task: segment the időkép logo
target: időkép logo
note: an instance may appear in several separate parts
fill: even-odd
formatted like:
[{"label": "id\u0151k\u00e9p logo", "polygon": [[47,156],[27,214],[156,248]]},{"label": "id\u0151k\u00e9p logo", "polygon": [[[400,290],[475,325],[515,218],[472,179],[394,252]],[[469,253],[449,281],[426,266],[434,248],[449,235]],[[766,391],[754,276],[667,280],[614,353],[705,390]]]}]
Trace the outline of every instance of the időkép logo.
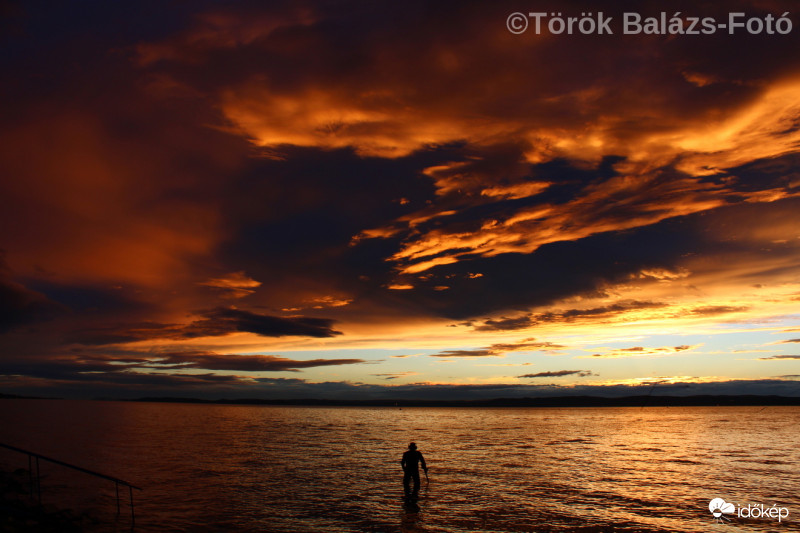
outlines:
[{"label": "id\u0151k\u00e9p logo", "polygon": [[715,520],[721,523],[732,520],[725,515],[732,515],[738,518],[749,519],[776,519],[780,522],[789,516],[789,509],[785,507],[778,507],[776,503],[771,506],[765,506],[762,504],[749,504],[746,506],[737,506],[720,498],[714,498],[710,502],[708,507]]}]

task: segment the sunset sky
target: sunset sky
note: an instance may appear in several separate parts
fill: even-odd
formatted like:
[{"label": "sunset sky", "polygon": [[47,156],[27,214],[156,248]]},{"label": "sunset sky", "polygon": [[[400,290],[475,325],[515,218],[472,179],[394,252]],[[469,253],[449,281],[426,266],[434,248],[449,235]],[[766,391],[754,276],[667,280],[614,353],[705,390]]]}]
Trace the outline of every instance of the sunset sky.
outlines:
[{"label": "sunset sky", "polygon": [[[796,2],[777,0],[713,2],[529,2],[13,2],[0,8],[2,114],[0,125],[0,393],[73,397],[384,398],[458,399],[589,394],[800,394],[800,24]],[[794,27],[788,34],[639,35],[575,35],[508,31],[507,18],[513,12],[604,13],[617,25],[625,12],[671,17],[680,7],[683,17],[789,17]]]}]

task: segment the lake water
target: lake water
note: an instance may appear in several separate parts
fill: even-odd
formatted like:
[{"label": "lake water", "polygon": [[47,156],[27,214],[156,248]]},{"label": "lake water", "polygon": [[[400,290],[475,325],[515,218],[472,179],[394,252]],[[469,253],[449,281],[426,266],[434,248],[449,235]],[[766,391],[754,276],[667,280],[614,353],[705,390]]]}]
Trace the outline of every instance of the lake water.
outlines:
[{"label": "lake water", "polygon": [[[0,441],[123,479],[145,490],[134,492],[137,532],[242,532],[543,532],[558,531],[597,532],[800,531],[800,407],[496,408],[417,408],[283,407],[40,400],[0,400]],[[113,483],[42,462],[42,502],[88,510],[109,521],[116,513]],[[423,481],[419,500],[413,505],[402,500],[400,456],[413,439],[429,464],[430,482]],[[740,508],[755,505],[788,509],[788,518],[732,516],[719,525],[708,509],[710,499],[720,497]],[[0,450],[0,465],[27,468],[27,457]],[[126,498],[119,521],[98,530],[131,530]]]}]

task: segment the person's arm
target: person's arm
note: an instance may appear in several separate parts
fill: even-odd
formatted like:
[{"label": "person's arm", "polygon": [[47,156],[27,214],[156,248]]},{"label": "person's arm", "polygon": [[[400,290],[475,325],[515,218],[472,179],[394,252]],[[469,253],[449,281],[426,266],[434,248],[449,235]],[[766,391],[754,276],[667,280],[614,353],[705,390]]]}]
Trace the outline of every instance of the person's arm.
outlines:
[{"label": "person's arm", "polygon": [[420,451],[419,456],[420,462],[424,471],[427,473],[428,468],[427,467],[425,460],[423,456]]},{"label": "person's arm", "polygon": [[402,456],[401,461],[400,461],[402,469],[405,471],[406,469],[406,456],[405,452]]}]

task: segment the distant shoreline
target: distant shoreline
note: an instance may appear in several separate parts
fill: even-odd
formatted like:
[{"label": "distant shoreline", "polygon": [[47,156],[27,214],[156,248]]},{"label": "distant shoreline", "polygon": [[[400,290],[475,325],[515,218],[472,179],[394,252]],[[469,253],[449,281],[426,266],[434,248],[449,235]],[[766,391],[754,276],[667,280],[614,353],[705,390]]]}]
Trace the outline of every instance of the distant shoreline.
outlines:
[{"label": "distant shoreline", "polygon": [[642,395],[612,398],[606,397],[580,396],[522,398],[501,398],[486,400],[417,400],[407,399],[385,400],[345,400],[323,399],[226,399],[208,400],[189,398],[140,398],[126,401],[147,402],[190,403],[241,405],[308,406],[402,407],[585,407],[632,407],[655,406],[715,406],[719,405],[742,406],[800,406],[800,397],[752,395],[736,396],[704,395],[680,397],[676,396],[648,396]]},{"label": "distant shoreline", "polygon": [[[144,397],[132,399],[106,398],[97,398],[93,400],[103,401],[240,405],[305,406],[402,407],[573,407],[668,407],[695,406],[800,406],[800,396],[795,397],[772,395],[710,395],[676,396],[637,395],[621,397],[576,396],[546,397],[500,398],[484,400],[443,400],[399,399],[375,400],[337,399],[316,399],[312,398],[298,399],[208,399],[173,397]],[[5,394],[0,393],[0,399],[39,399],[56,400],[61,398],[51,398]]]}]

